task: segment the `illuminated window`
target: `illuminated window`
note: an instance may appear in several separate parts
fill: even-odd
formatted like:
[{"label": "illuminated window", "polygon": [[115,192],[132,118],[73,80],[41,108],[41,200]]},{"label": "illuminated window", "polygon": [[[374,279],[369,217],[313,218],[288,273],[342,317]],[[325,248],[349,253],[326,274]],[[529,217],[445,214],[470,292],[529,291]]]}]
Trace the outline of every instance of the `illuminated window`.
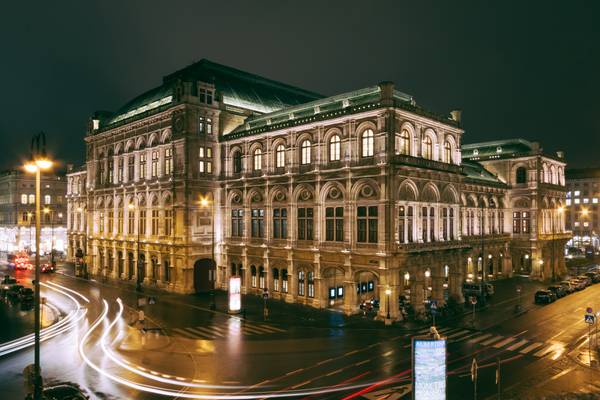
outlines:
[{"label": "illuminated window", "polygon": [[299,271],[298,274],[298,295],[303,296],[305,295],[305,272],[303,271]]},{"label": "illuminated window", "polygon": [[580,191],[576,190],[578,191],[574,191],[574,195],[576,196],[580,196]]},{"label": "illuminated window", "polygon": [[448,163],[452,163],[452,149],[450,143],[447,141],[445,141],[444,144],[444,161]]},{"label": "illuminated window", "polygon": [[574,200],[574,204],[580,204],[580,199],[579,198],[575,198]]},{"label": "illuminated window", "polygon": [[170,175],[173,171],[173,165],[172,148],[166,148],[165,151],[164,166],[164,170],[165,174]]},{"label": "illuminated window", "polygon": [[22,194],[21,197],[21,204],[27,204],[28,202],[28,198],[27,194]]},{"label": "illuminated window", "polygon": [[583,202],[584,204],[588,204],[589,202],[589,198],[583,198]]},{"label": "illuminated window", "polygon": [[302,165],[306,165],[311,163],[311,144],[309,140],[304,140],[301,145],[301,163]]},{"label": "illuminated window", "polygon": [[335,135],[331,137],[329,144],[329,160],[332,161],[339,161],[341,158],[341,141],[339,135]]},{"label": "illuminated window", "polygon": [[584,222],[583,225],[584,227],[588,227],[589,226],[589,222]]},{"label": "illuminated window", "polygon": [[145,179],[146,177],[146,155],[145,153],[141,153],[140,155],[139,166],[139,179]]},{"label": "illuminated window", "polygon": [[262,169],[262,150],[259,148],[258,148],[254,150],[253,159],[253,166],[255,171],[258,171]]},{"label": "illuminated window", "polygon": [[157,150],[153,150],[155,151],[152,151],[151,170],[151,177],[153,178],[157,177],[158,173],[158,164],[159,154]]},{"label": "illuminated window", "polygon": [[44,204],[49,205],[47,204],[51,204],[51,196],[49,195],[45,195],[44,198]]},{"label": "illuminated window", "polygon": [[281,168],[285,166],[285,148],[283,144],[279,144],[276,149],[276,168]]},{"label": "illuminated window", "polygon": [[372,157],[374,154],[374,135],[372,129],[368,129],[363,132],[361,142],[361,153],[362,157]]},{"label": "illuminated window", "polygon": [[396,153],[399,154],[410,155],[410,135],[409,133],[405,128],[401,133],[397,139],[396,149]]},{"label": "illuminated window", "polygon": [[571,199],[566,199],[566,205],[569,206],[571,205]]},{"label": "illuminated window", "polygon": [[422,154],[423,158],[429,159],[433,159],[433,145],[431,137],[426,135],[423,140],[422,145]]},{"label": "illuminated window", "polygon": [[594,197],[592,200],[592,202],[593,204],[597,204],[598,202],[598,198]]},{"label": "illuminated window", "polygon": [[575,223],[574,221],[574,226],[577,227],[581,226],[580,225],[580,222],[576,221]]},{"label": "illuminated window", "polygon": [[35,204],[35,196],[34,194],[30,194],[28,197],[28,203],[31,204]]}]

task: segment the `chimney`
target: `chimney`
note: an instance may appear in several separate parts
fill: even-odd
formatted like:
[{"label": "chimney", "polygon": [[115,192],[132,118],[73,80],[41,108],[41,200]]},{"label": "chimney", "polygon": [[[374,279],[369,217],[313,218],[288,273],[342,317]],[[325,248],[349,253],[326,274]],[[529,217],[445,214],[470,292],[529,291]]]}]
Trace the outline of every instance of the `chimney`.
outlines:
[{"label": "chimney", "polygon": [[556,154],[558,158],[563,159],[564,159],[564,151],[557,151]]},{"label": "chimney", "polygon": [[455,121],[460,124],[461,123],[462,111],[463,110],[458,109],[450,112],[451,116],[451,119]]},{"label": "chimney", "polygon": [[389,81],[385,81],[380,83],[379,84],[379,85],[381,93],[381,102],[385,105],[391,106],[393,105],[393,101],[394,83]]}]

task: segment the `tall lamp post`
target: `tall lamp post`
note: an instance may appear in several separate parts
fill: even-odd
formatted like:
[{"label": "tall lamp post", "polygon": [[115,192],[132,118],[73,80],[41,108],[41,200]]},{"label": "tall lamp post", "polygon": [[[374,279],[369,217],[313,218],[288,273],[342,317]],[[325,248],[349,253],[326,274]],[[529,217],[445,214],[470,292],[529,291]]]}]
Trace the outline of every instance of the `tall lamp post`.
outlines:
[{"label": "tall lamp post", "polygon": [[[200,207],[209,211],[211,216],[211,260],[212,262],[211,268],[209,271],[209,281],[211,282],[210,299],[210,303],[209,307],[212,311],[216,308],[215,299],[215,284],[216,265],[214,248],[215,242],[214,232],[215,228],[214,223],[214,210],[211,209],[212,202],[210,200],[208,197],[209,196],[200,198]],[[212,268],[214,265],[214,269]]]},{"label": "tall lamp post", "polygon": [[[136,291],[142,291],[141,282],[141,271],[143,267],[143,263],[140,256],[140,220],[138,220],[136,245],[137,247],[137,263],[136,286]],[[134,212],[136,206],[132,203],[128,203],[128,208],[129,212]]]},{"label": "tall lamp post", "polygon": [[31,159],[24,167],[27,172],[35,174],[36,181],[35,185],[36,193],[35,205],[36,213],[36,229],[35,233],[36,239],[34,294],[34,396],[34,400],[41,400],[42,390],[42,384],[40,364],[40,284],[40,243],[41,213],[40,203],[41,181],[41,171],[51,169],[52,163],[46,156],[45,151],[45,134],[42,132],[33,138],[31,144]]},{"label": "tall lamp post", "polygon": [[27,212],[27,216],[29,221],[29,254],[31,253],[32,247],[32,221],[33,213],[29,212]]}]

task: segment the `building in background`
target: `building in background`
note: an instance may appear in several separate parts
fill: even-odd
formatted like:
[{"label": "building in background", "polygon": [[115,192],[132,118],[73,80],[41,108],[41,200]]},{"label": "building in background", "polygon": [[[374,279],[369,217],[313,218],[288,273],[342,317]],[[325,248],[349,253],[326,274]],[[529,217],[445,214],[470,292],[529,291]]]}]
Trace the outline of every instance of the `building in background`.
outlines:
[{"label": "building in background", "polygon": [[600,243],[598,235],[600,231],[600,217],[599,213],[600,191],[600,168],[586,168],[582,169],[568,169],[566,173],[567,195],[566,203],[567,209],[566,227],[573,231],[573,240],[569,242],[570,252],[570,256],[582,256],[586,253],[597,253],[600,249]]},{"label": "building in background", "polygon": [[[0,252],[13,252],[21,250],[32,251],[35,247],[35,176],[15,170],[0,172]],[[40,243],[41,254],[48,254],[53,247],[58,253],[66,252],[66,203],[65,199],[67,183],[65,177],[42,173],[41,186],[42,227]]]},{"label": "building in background", "polygon": [[540,280],[562,275],[565,261],[552,250],[566,239],[560,207],[564,202],[564,159],[544,154],[538,144],[518,139],[463,146],[459,111],[443,117],[418,106],[413,97],[399,91],[389,82],[327,97],[204,60],[164,77],[162,85],[135,98],[115,113],[95,113],[85,138],[87,150],[85,171],[72,171],[69,176],[69,255],[75,257],[79,247],[88,257],[92,273],[185,293],[226,288],[230,276],[241,276],[242,292],[259,294],[266,290],[275,298],[320,308],[333,307],[355,313],[361,302],[375,298],[381,300],[380,315],[400,316],[397,299],[404,295],[419,313],[427,299],[464,301],[463,282],[497,279],[521,272]]}]

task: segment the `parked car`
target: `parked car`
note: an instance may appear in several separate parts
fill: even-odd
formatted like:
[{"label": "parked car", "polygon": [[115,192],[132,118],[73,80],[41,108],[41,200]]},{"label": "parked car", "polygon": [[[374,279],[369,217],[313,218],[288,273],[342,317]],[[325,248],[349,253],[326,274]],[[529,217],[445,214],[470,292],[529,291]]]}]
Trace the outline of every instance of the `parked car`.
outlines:
[{"label": "parked car", "polygon": [[20,285],[17,284],[10,287],[7,292],[7,297],[12,299],[14,300],[18,300],[18,298],[20,291],[23,287],[24,286]]},{"label": "parked car", "polygon": [[45,264],[41,264],[40,269],[41,272],[44,273],[50,273],[55,272],[55,267],[53,264],[47,263],[43,263]]},{"label": "parked car", "polygon": [[[88,400],[89,398],[81,389],[74,385],[70,384],[61,384],[57,385],[44,388],[42,392],[42,400]],[[30,400],[33,399],[33,395],[28,395],[26,400]]]},{"label": "parked car", "polygon": [[577,278],[573,278],[568,281],[575,287],[575,290],[580,290],[585,289],[586,286],[584,281],[581,280]]},{"label": "parked car", "polygon": [[473,283],[465,282],[463,285],[463,294],[466,296],[475,296],[481,298],[484,294],[487,298],[494,294],[494,286],[488,283]]},{"label": "parked car", "polygon": [[557,299],[566,296],[567,294],[564,288],[560,285],[553,285],[546,288],[550,291],[555,295]]},{"label": "parked car", "polygon": [[18,297],[21,302],[25,303],[29,302],[33,302],[34,298],[34,292],[31,288],[27,288],[23,287],[19,292]]},{"label": "parked car", "polygon": [[573,293],[576,289],[574,285],[569,281],[565,281],[567,280],[560,282],[560,284],[566,292],[568,294]]},{"label": "parked car", "polygon": [[540,290],[535,293],[535,298],[534,296],[535,303],[541,303],[548,304],[553,302],[556,300],[556,296],[551,291],[547,290]]},{"label": "parked car", "polygon": [[585,275],[580,275],[576,277],[578,279],[584,281],[585,287],[590,286],[592,283],[592,279],[589,277]]},{"label": "parked car", "polygon": [[599,272],[595,272],[589,271],[591,272],[586,272],[584,275],[588,276],[592,281],[592,283],[596,283],[600,282],[600,274]]}]

